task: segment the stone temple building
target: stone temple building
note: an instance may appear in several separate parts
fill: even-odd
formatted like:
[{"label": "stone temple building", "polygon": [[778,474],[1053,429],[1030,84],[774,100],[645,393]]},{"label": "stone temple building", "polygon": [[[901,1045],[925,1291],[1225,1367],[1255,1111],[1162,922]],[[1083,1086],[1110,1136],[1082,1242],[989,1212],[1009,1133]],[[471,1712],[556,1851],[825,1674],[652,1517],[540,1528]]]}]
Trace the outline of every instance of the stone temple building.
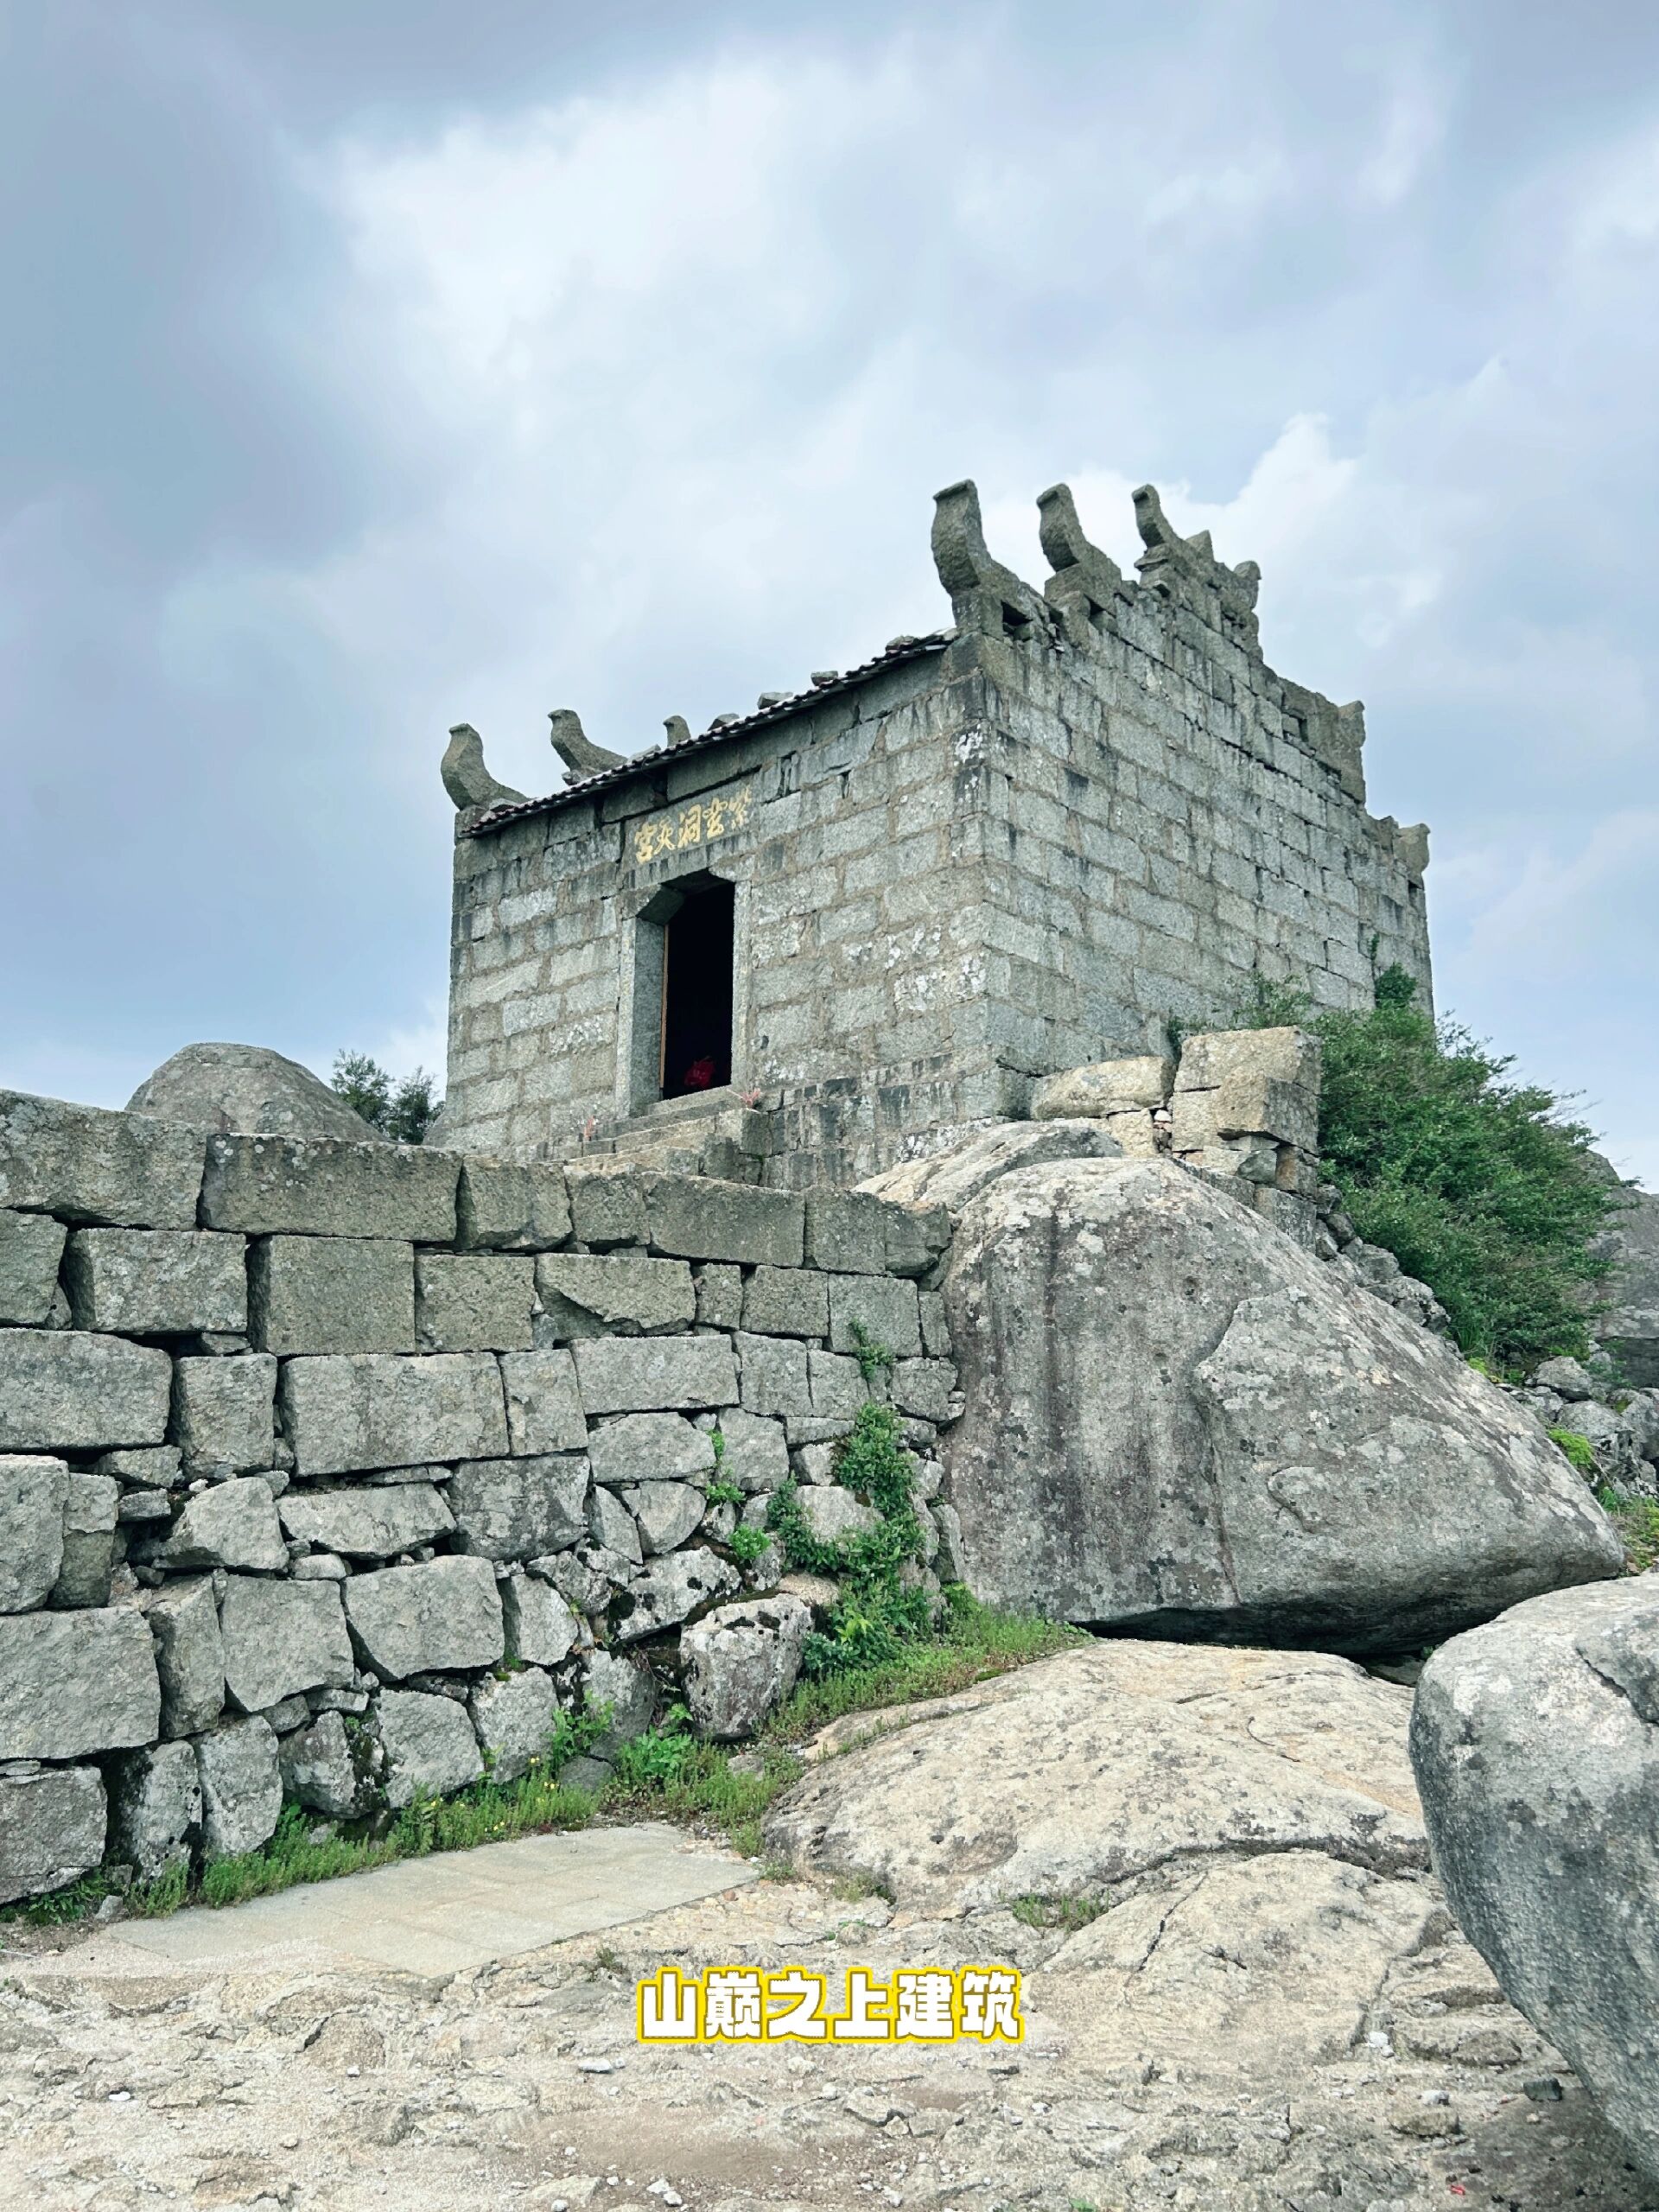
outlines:
[{"label": "stone temple building", "polygon": [[978,1124],[1024,1116],[1036,1080],[1090,1062],[1165,1049],[1173,1027],[1224,1027],[1262,981],[1306,988],[1319,1005],[1369,1006],[1376,974],[1397,963],[1431,989],[1424,890],[1427,833],[1366,811],[1361,706],[1338,706],[1269,670],[1258,645],[1255,565],[1218,562],[1206,534],[1177,535],[1150,486],[1136,493],[1138,582],[1086,539],[1065,486],[1040,498],[1041,543],[1052,571],[1040,594],[988,552],[972,484],[939,493],[931,542],[952,624],[932,636],[897,638],[873,659],[693,734],[674,716],[666,743],[628,759],[591,744],[569,709],[551,717],[567,781],[547,798],[525,798],[494,782],[468,725],[453,731],[443,773],[457,810],[447,1102],[440,1141],[522,1158],[620,1151],[784,1187],[849,1182],[944,1147]]}]

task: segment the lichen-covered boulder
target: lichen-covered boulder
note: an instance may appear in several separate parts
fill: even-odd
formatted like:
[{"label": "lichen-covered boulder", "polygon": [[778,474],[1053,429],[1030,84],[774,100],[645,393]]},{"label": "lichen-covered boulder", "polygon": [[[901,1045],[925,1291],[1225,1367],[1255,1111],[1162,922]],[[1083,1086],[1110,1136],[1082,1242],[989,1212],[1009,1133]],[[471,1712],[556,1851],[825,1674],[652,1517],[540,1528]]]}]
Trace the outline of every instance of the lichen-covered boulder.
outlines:
[{"label": "lichen-covered boulder", "polygon": [[126,1110],[218,1134],[240,1133],[336,1138],[361,1142],[381,1141],[380,1133],[347,1106],[342,1098],[303,1065],[272,1050],[239,1044],[204,1042],[186,1046],[155,1070],[134,1091]]},{"label": "lichen-covered boulder", "polygon": [[982,1599],[1084,1622],[1173,1635],[1363,1649],[1401,1648],[1445,1637],[1542,1591],[1618,1573],[1623,1553],[1611,1527],[1544,1431],[1446,1344],[1318,1262],[1211,1182],[1166,1160],[1098,1160],[1024,1168],[988,1187],[962,1214],[944,1287],[967,1410],[943,1440],[947,1497],[960,1516],[963,1575]]},{"label": "lichen-covered boulder", "polygon": [[753,1737],[767,1715],[789,1696],[798,1677],[811,1621],[811,1609],[797,1596],[779,1595],[719,1608],[683,1630],[679,1644],[687,1705],[698,1732],[722,1741]]},{"label": "lichen-covered boulder", "polygon": [[1652,1905],[1659,1886],[1659,1573],[1542,1596],[1443,1646],[1431,1659],[1417,1689],[1410,1745],[1435,1867],[1462,1929],[1489,1963],[1510,1999],[1567,2056],[1650,2177],[1659,2181],[1659,1926]]}]

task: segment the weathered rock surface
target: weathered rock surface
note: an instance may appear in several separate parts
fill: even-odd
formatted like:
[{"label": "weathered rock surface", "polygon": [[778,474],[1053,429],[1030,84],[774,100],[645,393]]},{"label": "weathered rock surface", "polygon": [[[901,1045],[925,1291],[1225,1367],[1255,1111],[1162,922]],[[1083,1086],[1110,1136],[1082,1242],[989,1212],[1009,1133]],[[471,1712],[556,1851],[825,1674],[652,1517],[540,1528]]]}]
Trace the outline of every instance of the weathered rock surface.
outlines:
[{"label": "weathered rock surface", "polygon": [[0,1617],[0,1759],[68,1759],[149,1743],[158,1732],[161,1699],[154,1649],[143,1614],[128,1605],[69,1612],[50,1611]]},{"label": "weathered rock surface", "polygon": [[183,1357],[175,1361],[173,1378],[172,1434],[181,1449],[185,1473],[194,1477],[225,1466],[245,1471],[269,1469],[272,1465],[274,1402],[278,1365],[274,1357],[257,1352],[226,1357]]},{"label": "weathered rock surface", "polygon": [[172,1569],[226,1567],[275,1573],[287,1567],[287,1551],[281,1535],[276,1506],[269,1486],[257,1477],[245,1477],[214,1484],[190,1497],[156,1554],[157,1562]]},{"label": "weathered rock surface", "polygon": [[125,1753],[111,1764],[111,1852],[113,1858],[133,1866],[141,1880],[151,1880],[188,1858],[188,1837],[200,1822],[202,1802],[199,1768],[194,1748],[188,1743],[171,1742]]},{"label": "weathered rock surface", "polygon": [[832,1482],[812,1484],[800,1489],[795,1503],[813,1538],[823,1544],[845,1543],[874,1532],[880,1525],[880,1515],[858,1500],[849,1491]]},{"label": "weathered rock surface", "polygon": [[[511,1451],[516,1454],[531,1455],[583,1450],[587,1441],[586,1421],[571,1353],[568,1349],[550,1348],[502,1355],[499,1363]],[[461,1456],[484,1456],[479,1451]]]},{"label": "weathered rock surface", "polygon": [[459,1198],[460,1243],[469,1248],[530,1252],[556,1248],[569,1239],[572,1231],[571,1211],[563,1172],[557,1165],[504,1162],[468,1156],[462,1163]]},{"label": "weathered rock surface", "polygon": [[278,1739],[279,1765],[286,1794],[309,1809],[328,1818],[346,1819],[359,1812],[365,1793],[340,1713],[326,1711],[309,1725]]},{"label": "weathered rock surface", "polygon": [[637,1343],[618,1338],[594,1338],[577,1342],[573,1351],[582,1403],[589,1415],[639,1410],[690,1410],[736,1404],[740,1394],[730,1341],[720,1337],[681,1335],[643,1339]]},{"label": "weathered rock surface", "polygon": [[275,1733],[263,1718],[227,1720],[194,1740],[201,1792],[201,1847],[205,1858],[233,1857],[258,1848],[273,1833],[282,1808],[282,1787]]},{"label": "weathered rock surface", "polygon": [[0,1330],[0,1452],[100,1449],[162,1443],[166,1434],[172,1365],[166,1352],[103,1335],[64,1331]]},{"label": "weathered rock surface", "polygon": [[484,1755],[486,1769],[493,1781],[505,1783],[518,1779],[546,1754],[559,1709],[551,1677],[537,1667],[525,1667],[499,1678],[487,1676],[473,1692],[467,1703],[479,1745]]},{"label": "weathered rock surface", "polygon": [[[303,1477],[436,1463],[505,1453],[509,1444],[500,1368],[493,1355],[484,1352],[408,1357],[374,1354],[296,1358],[283,1362],[277,1392],[285,1433]],[[553,1355],[522,1354],[511,1357],[532,1358]]]},{"label": "weathered rock surface", "polygon": [[696,1294],[690,1267],[683,1261],[626,1253],[584,1255],[559,1253],[543,1256],[535,1263],[535,1282],[553,1334],[559,1341],[613,1331],[631,1334],[672,1332],[687,1328],[696,1315]]},{"label": "weathered rock surface", "polygon": [[708,1261],[799,1267],[804,1253],[804,1202],[798,1195],[708,1178],[647,1173],[640,1178],[650,1224],[650,1241],[655,1252]]},{"label": "weathered rock surface", "polygon": [[1440,1647],[1424,1670],[1414,1711],[1410,1743],[1436,1867],[1459,1923],[1514,2003],[1566,2054],[1651,2178],[1659,2181],[1659,1930],[1651,1905],[1659,1887],[1659,1573],[1540,1597]]},{"label": "weathered rock surface", "polygon": [[790,1464],[786,1430],[782,1421],[763,1417],[737,1408],[727,1408],[716,1416],[704,1416],[720,1433],[719,1478],[752,1493],[769,1492],[780,1487],[789,1478]]},{"label": "weathered rock surface", "polygon": [[352,1558],[391,1557],[454,1531],[455,1519],[440,1489],[429,1480],[354,1485],[297,1485],[289,1489],[280,1500],[279,1513],[283,1528],[289,1537]]},{"label": "weathered rock surface", "polygon": [[186,1046],[162,1064],[140,1084],[128,1102],[127,1111],[215,1134],[238,1133],[334,1139],[359,1143],[381,1141],[378,1133],[314,1073],[298,1063],[269,1049],[231,1043],[204,1042]]},{"label": "weathered rock surface", "polygon": [[99,1228],[73,1230],[69,1237],[63,1274],[76,1329],[149,1336],[206,1332],[238,1333],[247,1327],[248,1300],[244,1240],[209,1231]]},{"label": "weathered rock surface", "polygon": [[0,1904],[50,1891],[74,1880],[97,1865],[104,1856],[107,1826],[105,1784],[96,1767],[75,1766],[0,1775]]},{"label": "weathered rock surface", "polygon": [[70,1478],[64,1461],[47,1455],[0,1455],[0,1613],[22,1612],[41,1606],[59,1577],[64,1547],[64,1514]]},{"label": "weathered rock surface", "polygon": [[716,1454],[710,1437],[677,1413],[629,1414],[601,1421],[590,1434],[588,1450],[594,1481],[613,1485],[665,1482],[705,1482],[714,1475]]},{"label": "weathered rock surface", "polygon": [[[1124,1641],[1084,1646],[937,1703],[894,1713],[892,1732],[820,1763],[778,1806],[767,1824],[767,1842],[804,1869],[875,1878],[903,1905],[983,1907],[1022,1897],[1089,1895],[1172,1864],[1192,1869],[1245,1853],[1309,1852],[1350,1866],[1392,1876],[1426,1868],[1428,1858],[1404,1741],[1408,1695],[1336,1656]],[[859,1732],[838,1723],[820,1743]]]},{"label": "weathered rock surface", "polygon": [[446,1697],[412,1692],[383,1691],[373,1708],[374,1724],[385,1757],[385,1786],[387,1802],[396,1808],[410,1804],[416,1797],[447,1794],[480,1778],[485,1771],[480,1749],[465,1706]]},{"label": "weathered rock surface", "polygon": [[283,1234],[388,1238],[399,1241],[447,1244],[455,1237],[458,1163],[453,1155],[410,1146],[233,1135],[207,1139],[200,1208],[204,1226],[259,1236]]},{"label": "weathered rock surface", "polygon": [[537,1575],[516,1572],[498,1585],[502,1604],[506,1656],[543,1667],[559,1664],[575,1647],[582,1632],[582,1622],[562,1592]]},{"label": "weathered rock surface", "polygon": [[226,1687],[230,1699],[245,1713],[263,1712],[296,1693],[325,1687],[347,1688],[355,1672],[337,1582],[229,1575],[226,1580],[219,1607]]},{"label": "weathered rock surface", "polygon": [[532,1310],[535,1296],[534,1265],[531,1258],[489,1254],[421,1254],[416,1259],[416,1329],[420,1349],[426,1351],[518,1351],[532,1347]]},{"label": "weathered rock surface", "polygon": [[501,1609],[492,1562],[478,1557],[450,1556],[413,1566],[392,1567],[353,1576],[342,1587],[350,1630],[363,1647],[370,1665],[384,1677],[397,1681],[416,1673],[493,1666],[504,1654]]},{"label": "weathered rock surface", "polygon": [[724,1741],[753,1736],[766,1717],[786,1699],[795,1686],[811,1623],[811,1609],[798,1597],[780,1595],[717,1608],[683,1631],[680,1646],[687,1704],[694,1724],[702,1734]]},{"label": "weathered rock surface", "polygon": [[111,1111],[0,1090],[0,1207],[53,1214],[72,1223],[194,1230],[203,1171],[203,1139],[190,1130]]},{"label": "weathered rock surface", "polygon": [[1401,1648],[1442,1636],[1541,1589],[1618,1573],[1623,1553],[1606,1520],[1541,1428],[1445,1344],[1325,1268],[1210,1182],[1162,1160],[1050,1165],[1004,1177],[963,1214],[944,1286],[967,1410],[942,1441],[948,1498],[960,1516],[965,1579],[982,1599],[1090,1623],[1353,1649]]},{"label": "weathered rock surface", "polygon": [[583,1455],[485,1460],[461,1465],[448,1488],[459,1549],[499,1560],[523,1560],[563,1548],[574,1542],[586,1529],[585,1503],[589,1486],[588,1462]]},{"label": "weathered rock surface", "polygon": [[734,1568],[704,1546],[653,1559],[626,1586],[633,1606],[614,1630],[615,1641],[632,1642],[682,1621],[700,1606],[734,1592],[741,1580]]},{"label": "weathered rock surface", "polygon": [[224,1656],[217,1601],[211,1576],[191,1580],[169,1578],[162,1587],[146,1595],[144,1618],[153,1638],[161,1689],[161,1732],[168,1738],[194,1735],[213,1724],[224,1705]]},{"label": "weathered rock surface", "polygon": [[596,1757],[611,1758],[619,1746],[642,1733],[654,1723],[659,1702],[652,1678],[646,1668],[611,1652],[597,1649],[588,1658],[582,1674],[584,1709],[609,1711],[608,1731],[592,1746]]},{"label": "weathered rock surface", "polygon": [[1176,1070],[1173,1060],[1160,1055],[1136,1055],[1084,1065],[1044,1079],[1033,1087],[1031,1102],[1032,1117],[1038,1122],[1070,1119],[1103,1119],[1120,1113],[1149,1111],[1165,1104],[1173,1087]]},{"label": "weathered rock surface", "polygon": [[63,1545],[61,1563],[47,1602],[54,1608],[69,1610],[108,1605],[118,1554],[118,1529],[120,1490],[116,1480],[99,1474],[76,1471],[69,1475],[63,1513]]},{"label": "weathered rock surface", "polygon": [[49,1217],[0,1209],[0,1325],[41,1326],[47,1323],[57,1292],[59,1272],[68,1230]]},{"label": "weathered rock surface", "polygon": [[1020,1169],[1058,1161],[1119,1158],[1122,1148],[1100,1122],[1093,1119],[1055,1119],[1038,1122],[999,1124],[951,1150],[896,1166],[866,1181],[860,1189],[912,1209],[943,1209],[955,1216],[1001,1178]]},{"label": "weathered rock surface", "polygon": [[621,1500],[638,1527],[642,1551],[645,1555],[670,1552],[690,1535],[702,1517],[707,1505],[702,1491],[689,1484],[652,1482],[627,1487],[620,1492]]},{"label": "weathered rock surface", "polygon": [[259,1350],[278,1355],[411,1352],[416,1347],[414,1247],[389,1238],[337,1236],[276,1236],[255,1240],[249,1251],[250,1328],[252,1342]]},{"label": "weathered rock surface", "polygon": [[1611,1308],[1596,1320],[1597,1334],[1617,1359],[1628,1381],[1641,1387],[1659,1385],[1659,1195],[1627,1189],[1624,1204],[1610,1217],[1598,1247],[1611,1268],[1606,1286]]}]

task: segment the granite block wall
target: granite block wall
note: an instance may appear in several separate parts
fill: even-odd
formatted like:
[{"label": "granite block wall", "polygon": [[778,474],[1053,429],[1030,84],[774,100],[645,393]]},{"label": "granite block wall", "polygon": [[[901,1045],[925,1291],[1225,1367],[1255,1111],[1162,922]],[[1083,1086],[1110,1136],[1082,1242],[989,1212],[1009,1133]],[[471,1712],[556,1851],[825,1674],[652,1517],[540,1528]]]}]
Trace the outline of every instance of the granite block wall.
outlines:
[{"label": "granite block wall", "polygon": [[[185,1859],[251,1850],[270,1834],[285,1801],[340,1821],[526,1767],[564,1709],[610,1707],[613,1744],[648,1724],[681,1669],[681,1636],[723,1605],[774,1589],[783,1562],[731,1545],[738,1524],[763,1526],[768,1495],[792,1474],[836,1508],[833,1451],[871,1392],[891,1398],[924,1465],[956,1389],[935,1279],[949,1234],[947,1219],[830,1190],[802,1195],[616,1166],[567,1169],[375,1144],[202,1135],[146,1118],[0,1092],[0,1904],[54,1889],[108,1861],[149,1878]],[[895,1353],[889,1375],[868,1382],[855,1352],[861,1328]]]}]

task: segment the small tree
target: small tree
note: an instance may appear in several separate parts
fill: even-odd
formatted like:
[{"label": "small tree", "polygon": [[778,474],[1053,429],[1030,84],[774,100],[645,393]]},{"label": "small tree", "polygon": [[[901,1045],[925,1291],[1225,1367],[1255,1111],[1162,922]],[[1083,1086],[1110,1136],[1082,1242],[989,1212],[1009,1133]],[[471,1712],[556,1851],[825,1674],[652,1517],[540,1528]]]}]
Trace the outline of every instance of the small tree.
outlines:
[{"label": "small tree", "polygon": [[1393,1253],[1407,1273],[1427,1283],[1447,1310],[1459,1346],[1505,1369],[1529,1369],[1545,1355],[1586,1352],[1592,1288],[1603,1271],[1592,1243],[1619,1195],[1592,1150],[1592,1131],[1564,1114],[1562,1100],[1544,1088],[1505,1080],[1513,1059],[1497,1057],[1454,1022],[1435,1023],[1417,1003],[1415,980],[1395,965],[1377,977],[1372,1011],[1309,1014],[1307,1001],[1281,989],[1262,990],[1240,1020],[1249,1027],[1301,1021],[1324,1043],[1319,1140],[1324,1174],[1338,1186],[1360,1236]]},{"label": "small tree", "polygon": [[335,1057],[331,1085],[353,1111],[391,1141],[422,1144],[442,1103],[435,1096],[435,1079],[421,1068],[397,1081],[367,1054],[341,1051]]}]

